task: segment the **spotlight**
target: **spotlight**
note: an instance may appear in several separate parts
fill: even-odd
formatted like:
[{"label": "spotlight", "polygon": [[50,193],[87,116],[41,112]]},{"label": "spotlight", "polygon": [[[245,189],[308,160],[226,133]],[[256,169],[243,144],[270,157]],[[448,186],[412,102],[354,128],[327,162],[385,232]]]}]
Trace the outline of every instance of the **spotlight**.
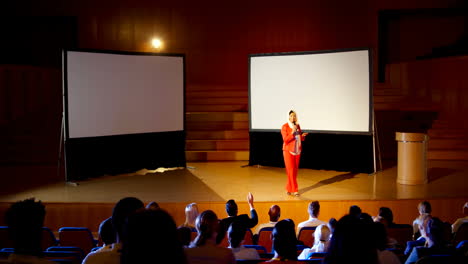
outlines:
[{"label": "spotlight", "polygon": [[162,42],[159,38],[153,38],[151,42],[151,43],[153,47],[153,48],[158,49],[158,50],[162,48],[163,43]]}]

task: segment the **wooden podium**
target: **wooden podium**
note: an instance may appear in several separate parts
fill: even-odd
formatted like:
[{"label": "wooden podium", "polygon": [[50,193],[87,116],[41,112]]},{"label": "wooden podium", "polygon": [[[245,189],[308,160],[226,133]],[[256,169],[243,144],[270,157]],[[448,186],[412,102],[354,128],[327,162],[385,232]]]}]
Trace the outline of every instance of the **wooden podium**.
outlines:
[{"label": "wooden podium", "polygon": [[428,182],[427,175],[427,147],[428,137],[426,134],[418,133],[408,133],[396,132],[396,139],[398,142],[398,170],[397,183],[411,185],[424,184]]}]

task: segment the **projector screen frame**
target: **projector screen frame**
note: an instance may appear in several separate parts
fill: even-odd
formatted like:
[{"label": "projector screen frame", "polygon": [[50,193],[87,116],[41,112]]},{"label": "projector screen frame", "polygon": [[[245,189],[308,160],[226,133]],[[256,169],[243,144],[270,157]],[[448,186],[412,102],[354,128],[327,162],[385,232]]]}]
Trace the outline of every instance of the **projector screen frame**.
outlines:
[{"label": "projector screen frame", "polygon": [[[369,116],[368,127],[368,131],[347,131],[325,130],[317,130],[303,129],[304,132],[314,133],[335,134],[364,135],[374,135],[374,115],[373,92],[373,73],[372,52],[370,48],[350,48],[346,49],[325,50],[311,51],[289,52],[262,53],[254,54],[248,54],[248,95],[249,103],[248,107],[249,115],[249,132],[280,132],[282,123],[278,124],[278,129],[252,129],[252,89],[251,85],[252,78],[251,74],[252,74],[251,62],[253,57],[282,56],[289,56],[306,55],[321,54],[345,52],[358,51],[368,51],[369,85],[369,98],[368,103],[369,105],[368,110]],[[298,113],[299,115],[302,113]]]},{"label": "projector screen frame", "polygon": [[[138,52],[92,49],[62,49],[62,100],[63,104],[62,109],[62,120],[60,138],[60,144],[63,144],[63,149],[60,146],[59,159],[59,165],[63,151],[64,158],[65,181],[69,182],[77,180],[83,180],[92,177],[107,175],[113,175],[132,172],[142,168],[153,169],[160,167],[186,167],[185,146],[185,140],[186,118],[185,112],[186,108],[186,55],[181,53],[166,53]],[[121,55],[131,55],[178,57],[182,58],[182,119],[182,130],[173,131],[149,132],[126,134],[121,134],[87,137],[70,138],[69,132],[68,99],[68,77],[67,73],[68,61],[67,52],[80,52]],[[98,164],[83,164],[78,156],[90,150],[95,143],[100,143],[100,146],[109,147],[106,153],[112,155],[122,156],[130,160],[116,161],[111,157],[107,157],[104,161],[115,164],[109,166]],[[112,148],[117,142],[122,142],[126,151],[124,155],[115,152]],[[138,144],[145,144],[147,148],[151,149],[141,151],[135,151],[135,142]],[[153,155],[156,159],[150,160],[146,158]],[[148,145],[145,143],[151,141]]]}]

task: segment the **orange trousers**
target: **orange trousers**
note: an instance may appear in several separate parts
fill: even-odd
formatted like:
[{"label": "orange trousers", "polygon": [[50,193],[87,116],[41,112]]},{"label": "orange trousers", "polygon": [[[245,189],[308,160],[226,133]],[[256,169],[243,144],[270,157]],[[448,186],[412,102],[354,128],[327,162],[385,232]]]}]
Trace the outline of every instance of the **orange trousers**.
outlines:
[{"label": "orange trousers", "polygon": [[283,153],[285,165],[287,177],[286,190],[291,193],[296,192],[298,192],[297,175],[300,159],[300,155],[293,155],[288,151],[283,151]]}]

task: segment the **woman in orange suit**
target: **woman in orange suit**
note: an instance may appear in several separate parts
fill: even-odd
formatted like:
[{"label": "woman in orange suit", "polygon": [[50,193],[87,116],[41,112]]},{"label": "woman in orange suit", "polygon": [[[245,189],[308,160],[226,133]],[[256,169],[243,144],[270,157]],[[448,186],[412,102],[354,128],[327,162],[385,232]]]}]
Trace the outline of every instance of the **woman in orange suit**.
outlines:
[{"label": "woman in orange suit", "polygon": [[301,144],[305,137],[309,133],[303,133],[300,128],[299,124],[297,122],[297,117],[295,111],[291,110],[289,113],[289,117],[288,122],[283,125],[281,131],[282,136],[283,140],[283,153],[285,165],[287,176],[287,182],[286,187],[287,195],[299,196],[298,190],[297,179],[297,174],[299,166],[300,156],[302,148]]}]

